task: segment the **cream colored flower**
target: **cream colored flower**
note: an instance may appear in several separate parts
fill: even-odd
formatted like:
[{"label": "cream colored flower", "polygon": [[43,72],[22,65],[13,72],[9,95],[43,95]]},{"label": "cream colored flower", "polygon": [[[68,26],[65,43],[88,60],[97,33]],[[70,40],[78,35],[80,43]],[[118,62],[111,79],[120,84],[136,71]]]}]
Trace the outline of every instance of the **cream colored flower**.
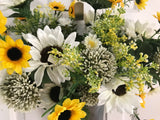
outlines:
[{"label": "cream colored flower", "polygon": [[[99,98],[98,96],[99,101],[98,105],[104,105],[105,107],[106,113],[107,113],[113,110],[113,109],[117,109],[119,112],[123,112],[124,111],[130,114],[133,114],[133,110],[135,107],[139,107],[140,104],[139,104],[141,100],[136,94],[135,96],[135,92],[134,90],[132,91],[128,91],[126,90],[126,86],[124,82],[123,82],[118,79],[113,79],[115,80],[111,80],[114,82],[109,83],[105,86],[102,86],[99,91]],[[120,78],[124,80],[129,79],[125,77],[124,77]]]},{"label": "cream colored flower", "polygon": [[61,30],[61,27],[59,26],[54,29],[51,29],[47,26],[45,26],[44,30],[40,29],[38,29],[37,34],[38,38],[33,35],[29,33],[27,34],[23,34],[24,39],[28,41],[32,45],[30,53],[32,55],[32,59],[29,62],[31,67],[27,68],[26,71],[29,72],[36,70],[35,75],[34,73],[34,78],[37,85],[38,86],[40,86],[42,82],[44,74],[45,69],[51,81],[52,81],[56,84],[59,85],[67,80],[70,80],[70,77],[67,72],[69,68],[67,66],[63,65],[61,65],[58,61],[58,63],[53,59],[53,55],[49,54],[48,51],[49,53],[52,49],[52,48],[56,49],[60,52],[63,53],[64,46],[67,44],[70,45],[70,48],[77,47],[79,43],[75,41],[76,36],[76,32],[71,33],[65,40],[64,37],[64,36]]}]

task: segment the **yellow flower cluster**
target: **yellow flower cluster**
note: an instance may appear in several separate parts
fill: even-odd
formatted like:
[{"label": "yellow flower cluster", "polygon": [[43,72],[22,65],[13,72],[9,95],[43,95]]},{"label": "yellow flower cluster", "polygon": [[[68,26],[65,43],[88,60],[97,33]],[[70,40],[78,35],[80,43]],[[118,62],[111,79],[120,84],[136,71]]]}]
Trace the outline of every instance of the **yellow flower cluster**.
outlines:
[{"label": "yellow flower cluster", "polygon": [[101,83],[103,80],[103,79],[98,77],[98,72],[97,71],[90,68],[89,70],[89,74],[86,75],[87,81],[88,83],[91,87],[89,90],[90,93],[94,93],[98,91],[101,85]]},{"label": "yellow flower cluster", "polygon": [[[135,42],[131,41],[130,44],[123,43],[127,40],[127,37],[124,35],[120,37],[118,35],[119,28],[123,25],[123,20],[118,16],[109,16],[111,13],[112,12],[108,10],[104,16],[104,19],[97,20],[93,29],[99,38],[101,38],[101,41],[103,45],[111,46],[112,48],[112,50],[116,58],[118,67],[121,68],[121,73],[117,73],[116,76],[117,77],[123,76],[127,76],[131,79],[128,81],[123,81],[126,83],[127,89],[128,90],[129,90],[134,87],[135,87],[140,91],[138,92],[143,93],[143,91],[144,85],[146,81],[150,83],[151,83],[153,78],[149,73],[149,71],[150,67],[156,67],[157,65],[153,63],[151,66],[145,66],[142,64],[148,62],[148,56],[147,54],[143,55],[141,52],[138,59],[129,52],[131,50],[136,50],[138,47]],[[108,22],[110,23],[108,26]]]},{"label": "yellow flower cluster", "polygon": [[[81,64],[79,61],[82,59],[77,49],[76,48],[72,48],[72,50],[69,45],[65,45],[64,50],[63,48],[63,53],[60,52],[56,49],[52,49],[52,51],[48,52],[54,55],[54,59],[56,62],[57,65],[60,60],[61,62],[60,64],[69,66],[73,68],[74,69],[79,68]],[[57,56],[59,57],[56,57]]]}]

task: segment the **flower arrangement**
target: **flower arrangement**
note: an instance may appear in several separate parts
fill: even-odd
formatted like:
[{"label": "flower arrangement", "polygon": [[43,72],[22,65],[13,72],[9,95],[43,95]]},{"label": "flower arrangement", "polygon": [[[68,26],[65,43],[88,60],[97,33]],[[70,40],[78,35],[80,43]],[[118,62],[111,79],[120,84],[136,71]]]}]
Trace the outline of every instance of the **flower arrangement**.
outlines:
[{"label": "flower arrangement", "polygon": [[[133,4],[140,10],[145,9],[147,0],[82,0],[84,1],[73,0],[68,7],[63,3],[57,0],[47,2],[46,4],[38,2],[32,11],[31,6],[35,1],[31,0],[13,0],[0,3],[14,12],[6,18],[0,10],[0,74],[1,78],[0,91],[1,96],[7,105],[17,111],[28,111],[37,108],[42,108],[46,111],[42,116],[48,115],[48,120],[86,120],[90,119],[90,114],[89,107],[104,105],[104,113],[108,113],[116,108],[119,112],[125,112],[132,115],[132,119],[140,120],[136,111],[140,105],[143,107],[145,106],[145,95],[147,94],[144,89],[147,86],[150,91],[149,93],[157,89],[152,86],[160,82],[159,74],[160,74],[160,45],[159,34],[160,30],[155,30],[148,27],[147,24],[143,24],[138,21],[135,23],[122,17],[124,16],[126,6]],[[13,18],[13,25],[6,25],[7,19]],[[158,12],[154,16],[160,23],[160,13]],[[100,8],[105,12],[99,13]],[[20,39],[13,39],[18,36]]]}]

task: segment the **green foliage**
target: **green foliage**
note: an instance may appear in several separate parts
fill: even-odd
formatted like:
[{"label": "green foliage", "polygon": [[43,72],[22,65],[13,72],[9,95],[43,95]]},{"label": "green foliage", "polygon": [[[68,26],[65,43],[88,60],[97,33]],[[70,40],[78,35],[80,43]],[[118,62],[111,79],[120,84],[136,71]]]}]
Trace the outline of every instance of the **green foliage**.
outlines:
[{"label": "green foliage", "polygon": [[132,52],[133,55],[136,56],[137,59],[139,56],[138,54],[141,52],[143,52],[143,53],[148,55],[150,57],[148,59],[150,62],[154,60],[153,59],[155,54],[156,51],[157,53],[157,48],[159,48],[160,46],[160,40],[150,39],[143,39],[143,42],[142,40],[138,40],[137,43],[138,48],[133,52],[135,53]]},{"label": "green foliage", "polygon": [[92,28],[97,36],[97,37],[101,38],[102,44],[105,45],[110,45],[115,43],[116,42],[121,40],[122,39],[124,40],[125,39],[123,35],[122,38],[118,38],[116,34],[118,34],[118,33],[121,28],[123,24],[124,26],[124,20],[119,16],[121,15],[111,15],[112,11],[113,10],[107,10],[106,13],[99,17],[100,18],[96,20]]},{"label": "green foliage", "polygon": [[22,17],[29,18],[31,16],[30,5],[33,0],[26,0],[25,2],[20,4],[20,5],[10,7],[10,9],[12,9],[15,13],[12,14],[8,17]]},{"label": "green foliage", "polygon": [[42,15],[39,11],[35,10],[34,11],[33,15],[32,15],[28,18],[27,18],[24,20],[23,21],[18,19],[15,19],[15,26],[8,26],[8,30],[12,32],[16,32],[14,33],[21,35],[23,33],[31,33],[36,36],[37,35],[37,31],[39,28],[43,29],[46,25],[52,26],[50,27],[54,28],[56,27],[58,22],[57,21],[58,18],[54,17],[50,18],[46,15],[43,13]]}]

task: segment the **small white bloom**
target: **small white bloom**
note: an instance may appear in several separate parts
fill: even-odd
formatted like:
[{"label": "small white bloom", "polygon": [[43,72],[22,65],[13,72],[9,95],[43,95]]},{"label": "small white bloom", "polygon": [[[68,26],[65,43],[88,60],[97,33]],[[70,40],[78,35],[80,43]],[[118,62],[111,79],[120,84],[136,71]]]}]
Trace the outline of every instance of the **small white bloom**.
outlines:
[{"label": "small white bloom", "polygon": [[58,19],[58,23],[59,22],[61,26],[64,26],[69,25],[67,26],[71,25],[71,21],[72,22],[70,18],[66,17],[62,17]]},{"label": "small white bloom", "polygon": [[85,37],[84,44],[87,48],[92,49],[97,49],[101,44],[101,43],[97,37],[97,36],[90,33],[89,34],[89,35]]},{"label": "small white bloom", "polygon": [[33,35],[29,33],[27,34],[23,34],[23,38],[33,45],[31,48],[30,54],[32,55],[32,59],[29,61],[30,67],[25,69],[26,72],[30,72],[34,70],[36,70],[35,75],[34,73],[34,78],[37,85],[38,86],[40,86],[42,82],[44,74],[45,69],[51,81],[52,81],[56,84],[59,85],[67,80],[71,80],[69,76],[65,74],[69,67],[67,66],[61,65],[59,61],[58,63],[54,61],[53,55],[49,54],[48,52],[52,50],[52,48],[54,48],[58,50],[59,52],[63,52],[64,47],[66,44],[70,45],[70,48],[77,47],[79,44],[80,43],[75,41],[76,36],[76,32],[71,33],[65,40],[64,37],[64,36],[61,30],[61,27],[59,26],[54,29],[51,29],[47,26],[45,26],[44,30],[40,29],[38,29],[37,34],[38,38]]},{"label": "small white bloom", "polygon": [[[115,81],[110,83],[109,82],[106,86],[102,86],[99,91],[99,98],[98,96],[99,101],[98,105],[104,105],[105,107],[105,109],[107,113],[114,109],[116,109],[120,112],[121,112],[125,111],[130,114],[133,114],[133,110],[135,107],[139,107],[140,105],[141,99],[136,94],[135,96],[135,92],[134,90],[132,91],[126,91],[126,87],[125,83],[119,80],[119,79],[115,79],[111,81]],[[125,76],[124,81],[126,78]],[[120,78],[123,79],[123,78],[124,77]]]},{"label": "small white bloom", "polygon": [[125,26],[124,27],[127,35],[129,39],[132,38],[136,38],[135,27],[134,22],[132,20],[126,19],[125,22]]},{"label": "small white bloom", "polygon": [[139,34],[143,34],[146,28],[147,24],[147,23],[142,24],[138,19],[135,23],[135,32],[137,32]]}]

